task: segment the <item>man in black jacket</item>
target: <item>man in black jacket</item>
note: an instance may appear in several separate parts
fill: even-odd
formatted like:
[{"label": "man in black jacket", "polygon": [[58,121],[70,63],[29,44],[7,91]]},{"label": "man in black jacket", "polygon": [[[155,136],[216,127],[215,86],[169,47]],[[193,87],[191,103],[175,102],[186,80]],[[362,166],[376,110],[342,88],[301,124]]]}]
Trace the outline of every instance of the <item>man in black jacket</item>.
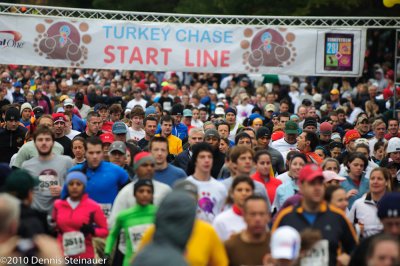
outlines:
[{"label": "man in black jacket", "polygon": [[174,165],[182,169],[188,174],[187,169],[189,162],[192,158],[192,154],[191,147],[195,144],[202,142],[204,138],[204,131],[200,128],[192,128],[189,132],[189,137],[188,139],[189,147],[179,154],[177,156],[173,162],[173,166]]},{"label": "man in black jacket", "polygon": [[20,113],[18,109],[14,107],[10,107],[6,112],[5,120],[6,124],[4,128],[0,128],[0,162],[9,163],[13,155],[18,152],[19,149],[24,143],[27,130],[24,126],[19,125]]},{"label": "man in black jacket", "polygon": [[213,164],[211,172],[211,176],[215,178],[217,178],[221,169],[223,166],[225,162],[225,154],[221,153],[219,149],[220,140],[220,136],[217,130],[215,129],[208,129],[205,133],[204,137],[204,141],[211,145],[213,150]]}]

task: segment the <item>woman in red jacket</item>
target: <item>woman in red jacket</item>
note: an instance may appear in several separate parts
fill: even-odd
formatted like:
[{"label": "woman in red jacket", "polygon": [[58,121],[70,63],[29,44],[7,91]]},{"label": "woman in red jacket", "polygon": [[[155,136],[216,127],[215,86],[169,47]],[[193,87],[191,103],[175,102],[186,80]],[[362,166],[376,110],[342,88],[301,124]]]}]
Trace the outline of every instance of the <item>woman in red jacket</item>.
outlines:
[{"label": "woman in red jacket", "polygon": [[85,192],[85,187],[87,183],[87,176],[81,172],[74,171],[67,174],[66,179],[65,186],[67,186],[68,195],[66,199],[55,201],[52,217],[56,224],[56,228],[58,232],[58,240],[62,247],[64,256],[75,258],[93,259],[95,257],[92,242],[92,237],[106,237],[108,233],[106,218],[102,211],[100,206],[95,201],[91,200]]}]

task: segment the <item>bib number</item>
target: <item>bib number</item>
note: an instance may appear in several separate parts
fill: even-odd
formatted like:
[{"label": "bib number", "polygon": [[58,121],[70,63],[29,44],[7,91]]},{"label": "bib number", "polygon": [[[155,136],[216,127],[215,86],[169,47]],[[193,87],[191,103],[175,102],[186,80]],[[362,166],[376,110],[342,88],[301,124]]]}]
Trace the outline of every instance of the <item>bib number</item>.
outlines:
[{"label": "bib number", "polygon": [[40,181],[39,185],[39,189],[42,191],[48,191],[50,190],[50,186],[57,186],[59,185],[59,181],[57,176],[49,175],[41,175],[43,176],[39,176],[39,181]]},{"label": "bib number", "polygon": [[128,231],[132,246],[132,251],[135,252],[139,246],[139,244],[145,231],[152,225],[150,224],[144,224],[146,225],[141,225],[133,226],[128,229]]},{"label": "bib number", "polygon": [[306,255],[301,261],[301,265],[304,266],[328,266],[329,264],[329,244],[328,240],[319,240],[313,247]]},{"label": "bib number", "polygon": [[112,205],[110,204],[100,204],[102,210],[107,219],[110,217]]},{"label": "bib number", "polygon": [[85,238],[82,232],[73,232],[63,233],[63,241],[64,255],[67,256],[72,256],[80,254],[85,252],[86,250],[85,242]]}]

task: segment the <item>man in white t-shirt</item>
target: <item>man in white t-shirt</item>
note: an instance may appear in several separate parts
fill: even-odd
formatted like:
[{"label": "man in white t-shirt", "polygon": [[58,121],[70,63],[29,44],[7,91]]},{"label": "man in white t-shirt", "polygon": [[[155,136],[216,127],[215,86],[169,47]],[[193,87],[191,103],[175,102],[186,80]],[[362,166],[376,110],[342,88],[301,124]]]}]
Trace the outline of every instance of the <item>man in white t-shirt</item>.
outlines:
[{"label": "man in white t-shirt", "polygon": [[299,134],[299,127],[297,123],[293,121],[288,121],[285,123],[284,134],[284,138],[278,140],[271,143],[271,147],[279,151],[282,155],[284,159],[286,158],[286,154],[291,150],[296,150],[297,141],[297,137]]},{"label": "man in white t-shirt", "polygon": [[130,113],[131,125],[128,129],[129,137],[137,142],[143,138],[145,137],[145,132],[143,128],[143,121],[145,114],[144,110],[142,108],[138,107],[134,107]]},{"label": "man in white t-shirt", "polygon": [[213,163],[213,148],[207,143],[203,142],[193,145],[192,150],[193,152],[192,161],[189,167],[189,172],[194,173],[186,179],[196,185],[198,189],[198,203],[197,218],[201,219],[207,222],[211,223],[217,215],[221,212],[227,197],[227,192],[223,184],[211,177],[211,170]]},{"label": "man in white t-shirt", "polygon": [[133,90],[134,99],[133,99],[130,101],[128,103],[126,107],[128,109],[132,109],[135,105],[139,105],[142,106],[143,110],[147,109],[146,108],[147,101],[142,98],[142,90],[139,88],[137,88]]}]

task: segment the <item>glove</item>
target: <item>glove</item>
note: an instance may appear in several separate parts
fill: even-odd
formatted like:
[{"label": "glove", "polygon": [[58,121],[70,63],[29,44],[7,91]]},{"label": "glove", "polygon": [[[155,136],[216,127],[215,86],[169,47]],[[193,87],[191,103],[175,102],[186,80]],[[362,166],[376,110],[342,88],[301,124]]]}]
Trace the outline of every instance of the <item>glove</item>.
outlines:
[{"label": "glove", "polygon": [[103,258],[104,260],[104,265],[108,266],[112,265],[111,257],[110,254],[105,254]]},{"label": "glove", "polygon": [[95,234],[95,231],[93,225],[89,224],[83,224],[80,229],[81,232],[86,236],[90,234],[93,235]]}]

